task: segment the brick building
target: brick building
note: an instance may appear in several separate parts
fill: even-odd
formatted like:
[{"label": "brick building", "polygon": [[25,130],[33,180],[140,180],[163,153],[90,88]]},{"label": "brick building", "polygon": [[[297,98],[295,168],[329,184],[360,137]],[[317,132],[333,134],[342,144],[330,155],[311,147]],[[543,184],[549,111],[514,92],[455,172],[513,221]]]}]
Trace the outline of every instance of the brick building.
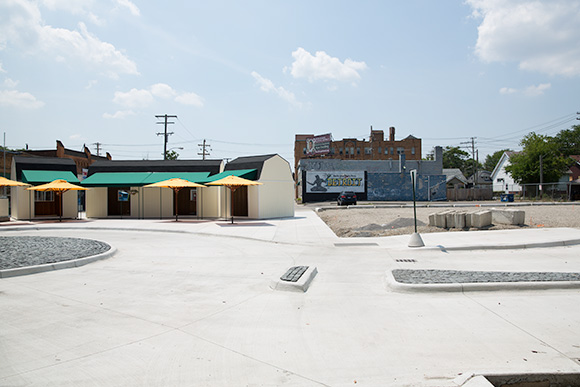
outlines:
[{"label": "brick building", "polygon": [[371,126],[369,141],[353,138],[345,138],[341,140],[331,141],[326,154],[309,155],[307,151],[307,140],[315,136],[310,134],[296,134],[295,139],[294,151],[295,171],[296,171],[300,159],[311,158],[325,158],[347,160],[399,160],[399,155],[404,154],[407,160],[421,160],[422,149],[421,148],[421,140],[411,135],[401,140],[395,140],[395,127],[389,127],[389,137],[385,138],[383,130],[373,130]]},{"label": "brick building", "polygon": [[107,151],[106,156],[101,156],[93,155],[87,147],[85,146],[83,151],[77,151],[65,148],[61,141],[57,140],[56,143],[56,149],[42,150],[29,150],[29,149],[13,151],[6,151],[5,164],[3,154],[0,158],[0,173],[6,177],[10,176],[12,161],[13,156],[36,157],[63,158],[67,158],[74,161],[77,169],[76,175],[80,177],[83,173],[83,169],[87,170],[92,163],[98,160],[109,160],[113,159]]}]

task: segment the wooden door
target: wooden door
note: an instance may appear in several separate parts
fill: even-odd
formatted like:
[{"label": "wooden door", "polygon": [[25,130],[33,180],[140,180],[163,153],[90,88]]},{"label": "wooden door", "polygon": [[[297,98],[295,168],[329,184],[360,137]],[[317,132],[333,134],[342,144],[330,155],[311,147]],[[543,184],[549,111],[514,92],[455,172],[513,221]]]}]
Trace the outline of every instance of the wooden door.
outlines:
[{"label": "wooden door", "polygon": [[119,191],[130,193],[130,187],[108,187],[108,216],[130,216],[130,205],[131,195],[129,194],[126,201],[122,200],[122,196]]},{"label": "wooden door", "polygon": [[197,188],[183,188],[178,192],[177,199],[178,215],[196,215],[197,211]]},{"label": "wooden door", "polygon": [[233,216],[248,216],[248,186],[243,186],[236,189],[233,193]]}]

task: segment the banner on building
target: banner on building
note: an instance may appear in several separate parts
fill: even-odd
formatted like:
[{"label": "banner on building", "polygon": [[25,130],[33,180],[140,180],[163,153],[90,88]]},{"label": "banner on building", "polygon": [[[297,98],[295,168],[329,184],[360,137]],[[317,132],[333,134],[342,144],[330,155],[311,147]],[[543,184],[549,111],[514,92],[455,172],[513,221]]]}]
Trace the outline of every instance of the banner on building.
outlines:
[{"label": "banner on building", "polygon": [[306,171],[306,193],[339,193],[343,191],[350,191],[358,193],[365,193],[365,175],[364,171]]},{"label": "banner on building", "polygon": [[330,134],[319,135],[321,136],[308,137],[306,140],[306,155],[309,156],[327,154],[330,152],[331,134]]}]

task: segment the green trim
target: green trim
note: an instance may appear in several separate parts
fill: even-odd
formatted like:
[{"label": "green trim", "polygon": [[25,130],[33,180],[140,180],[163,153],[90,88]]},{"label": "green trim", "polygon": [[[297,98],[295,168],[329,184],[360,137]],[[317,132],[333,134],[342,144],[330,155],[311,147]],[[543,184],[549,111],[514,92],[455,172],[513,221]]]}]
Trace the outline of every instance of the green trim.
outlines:
[{"label": "green trim", "polygon": [[138,187],[174,178],[181,178],[192,182],[196,182],[206,179],[210,172],[109,172],[98,172],[88,177],[80,183],[84,186],[101,187]]},{"label": "green trim", "polygon": [[242,178],[250,180],[256,180],[257,174],[257,169],[246,169],[242,170],[232,170],[226,171],[207,177],[208,178],[197,182],[202,184],[211,182],[216,181],[231,175]]},{"label": "green trim", "polygon": [[22,170],[22,181],[29,184],[42,184],[51,182],[55,180],[60,179],[65,180],[70,183],[79,183],[78,178],[70,171],[57,171],[35,170]]}]

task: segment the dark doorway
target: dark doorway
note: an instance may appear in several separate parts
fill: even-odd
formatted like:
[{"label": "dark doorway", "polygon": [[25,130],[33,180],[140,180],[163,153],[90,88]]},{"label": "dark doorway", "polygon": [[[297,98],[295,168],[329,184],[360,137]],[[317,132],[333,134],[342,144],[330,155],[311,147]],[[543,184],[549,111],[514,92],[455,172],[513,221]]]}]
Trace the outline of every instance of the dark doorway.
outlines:
[{"label": "dark doorway", "polygon": [[233,193],[233,216],[248,216],[248,186],[243,186],[236,189]]},{"label": "dark doorway", "polygon": [[130,216],[130,187],[108,187],[108,216]]},{"label": "dark doorway", "polygon": [[60,199],[60,195],[53,191],[34,191],[35,216],[62,216],[62,211]]},{"label": "dark doorway", "polygon": [[[183,188],[178,192],[177,199],[178,215],[197,215],[197,188]],[[175,206],[174,211],[175,213]]]}]

